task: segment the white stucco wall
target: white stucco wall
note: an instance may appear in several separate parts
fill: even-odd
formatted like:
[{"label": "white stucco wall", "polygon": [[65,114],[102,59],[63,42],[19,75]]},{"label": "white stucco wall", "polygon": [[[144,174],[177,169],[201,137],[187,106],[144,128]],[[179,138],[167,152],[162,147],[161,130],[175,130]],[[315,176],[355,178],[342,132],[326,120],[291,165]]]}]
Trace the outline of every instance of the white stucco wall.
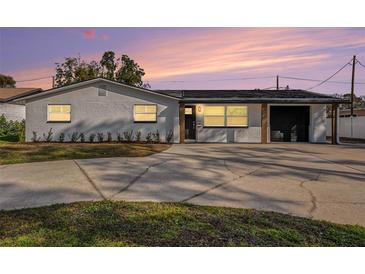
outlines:
[{"label": "white stucco wall", "polygon": [[[248,127],[244,128],[213,128],[203,126],[203,116],[205,104],[195,104],[196,108],[196,120],[197,126],[196,130],[197,142],[216,142],[229,143],[233,142],[242,143],[261,143],[261,104],[243,104],[248,106]],[[326,143],[326,105],[322,104],[301,104],[301,106],[310,106],[309,142],[316,143]],[[268,126],[267,133],[268,131],[267,141],[270,142],[270,106],[277,106],[282,104],[268,104]],[[197,110],[200,105],[200,112]],[[220,105],[226,105],[225,103]],[[231,105],[237,105],[236,103]],[[290,105],[294,106],[296,105],[292,104]]]},{"label": "white stucco wall", "polygon": [[[87,139],[90,134],[102,132],[106,138],[108,132],[113,133],[113,139],[116,139],[117,133],[133,130],[134,132],[141,131],[143,140],[149,132],[154,132],[158,129],[163,142],[171,129],[174,133],[174,142],[179,142],[179,109],[178,100],[110,83],[106,87],[108,96],[98,96],[98,89],[106,83],[94,83],[69,90],[51,94],[45,94],[35,99],[28,99],[26,103],[26,141],[31,141],[33,131],[37,132],[38,136],[45,134],[52,128],[54,135],[54,140],[58,140],[59,134],[64,133],[67,141],[73,132],[84,133]],[[249,143],[261,143],[261,104],[243,104],[248,106],[248,127],[238,128],[211,128],[203,126],[203,116],[205,104],[189,104],[196,106],[196,142]],[[322,104],[311,104],[310,109],[309,142],[320,143],[326,141],[326,107]],[[157,104],[158,114],[157,123],[133,123],[133,108],[134,104]],[[47,123],[47,104],[71,104],[71,123]],[[268,104],[268,143],[270,140],[270,104]]]},{"label": "white stucco wall", "polygon": [[312,104],[314,105],[310,105],[310,115],[309,136],[309,141],[315,143],[325,143],[326,141],[326,105],[316,104]]},{"label": "white stucco wall", "polygon": [[[69,138],[73,132],[84,133],[87,141],[89,135],[93,133],[103,132],[106,140],[107,132],[111,132],[115,140],[117,132],[122,133],[133,129],[134,133],[141,131],[143,140],[149,132],[155,132],[158,128],[162,142],[170,130],[173,130],[175,143],[179,141],[179,114],[178,101],[174,99],[153,94],[127,87],[111,84],[106,84],[107,96],[98,96],[98,88],[106,83],[94,83],[67,91],[45,95],[36,99],[29,99],[26,103],[26,141],[31,141],[33,131],[37,132],[38,136],[41,136],[51,128],[54,133],[54,140],[58,140],[60,134],[65,133],[65,140],[69,140]],[[47,104],[71,104],[71,122],[67,123],[47,123]],[[133,108],[135,104],[157,104],[157,123],[134,123],[133,114]]]},{"label": "white stucco wall", "polygon": [[24,105],[20,105],[5,103],[0,103],[0,116],[4,114],[5,118],[8,120],[19,121],[23,121],[21,120],[25,119],[25,111],[26,113],[25,107]]},{"label": "white stucco wall", "polygon": [[[261,143],[261,104],[243,104],[248,106],[248,127],[242,128],[225,128],[203,127],[203,118],[204,108],[205,104],[196,104],[196,119],[197,129],[196,127],[197,142],[217,142],[230,143],[234,142],[239,143]],[[200,105],[200,113],[198,109]],[[236,103],[231,105],[237,105]],[[228,105],[226,104],[220,104],[223,105]]]}]

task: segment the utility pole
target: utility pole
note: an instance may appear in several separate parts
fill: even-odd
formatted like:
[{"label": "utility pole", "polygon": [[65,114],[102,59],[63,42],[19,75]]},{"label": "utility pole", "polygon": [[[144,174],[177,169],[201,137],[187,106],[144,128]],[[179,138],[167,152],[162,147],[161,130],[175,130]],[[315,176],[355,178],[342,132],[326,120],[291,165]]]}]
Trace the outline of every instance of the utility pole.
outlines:
[{"label": "utility pole", "polygon": [[354,90],[355,74],[356,57],[356,55],[353,56],[352,69],[352,73],[351,90],[351,118],[353,115],[353,111],[354,95]]},{"label": "utility pole", "polygon": [[276,90],[279,90],[279,75],[277,75],[276,78]]},{"label": "utility pole", "polygon": [[52,76],[52,88],[56,87],[55,86],[55,76]]}]

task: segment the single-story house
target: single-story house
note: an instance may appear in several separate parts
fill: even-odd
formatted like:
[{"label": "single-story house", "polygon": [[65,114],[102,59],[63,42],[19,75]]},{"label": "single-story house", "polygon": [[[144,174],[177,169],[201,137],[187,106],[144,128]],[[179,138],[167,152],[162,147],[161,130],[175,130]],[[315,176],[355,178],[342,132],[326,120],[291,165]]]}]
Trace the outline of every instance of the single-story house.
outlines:
[{"label": "single-story house", "polygon": [[152,90],[132,86],[100,78],[48,90],[41,93],[28,96],[15,100],[18,103],[24,103],[26,107],[26,141],[31,141],[34,132],[41,136],[52,128],[55,140],[63,133],[66,141],[75,133],[84,133],[85,136],[101,133],[106,134],[110,132],[115,140],[118,132],[140,132],[143,140],[150,133],[158,131],[163,142],[167,137],[173,135],[172,141],[176,143],[192,142],[249,143],[264,143],[280,141],[289,142],[306,142],[321,143],[326,141],[326,105],[331,104],[334,115],[333,124],[333,143],[337,143],[337,105],[346,101],[330,96],[302,90]]},{"label": "single-story house", "polygon": [[42,91],[42,89],[36,88],[0,88],[0,116],[4,115],[7,120],[20,121],[25,119],[25,106],[23,102],[23,104],[15,103],[14,100],[30,95],[38,93]]}]

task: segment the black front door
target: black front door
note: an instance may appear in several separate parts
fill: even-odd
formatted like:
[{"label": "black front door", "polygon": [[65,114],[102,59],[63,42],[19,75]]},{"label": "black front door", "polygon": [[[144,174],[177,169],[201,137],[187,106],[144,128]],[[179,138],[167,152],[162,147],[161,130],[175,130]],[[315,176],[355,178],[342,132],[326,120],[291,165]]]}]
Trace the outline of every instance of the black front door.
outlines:
[{"label": "black front door", "polygon": [[196,138],[196,117],[195,106],[186,106],[185,109],[185,139],[191,139],[195,140]]},{"label": "black front door", "polygon": [[309,136],[309,124],[310,112],[309,106],[270,106],[270,119],[271,137],[271,141],[276,142],[308,142]]}]

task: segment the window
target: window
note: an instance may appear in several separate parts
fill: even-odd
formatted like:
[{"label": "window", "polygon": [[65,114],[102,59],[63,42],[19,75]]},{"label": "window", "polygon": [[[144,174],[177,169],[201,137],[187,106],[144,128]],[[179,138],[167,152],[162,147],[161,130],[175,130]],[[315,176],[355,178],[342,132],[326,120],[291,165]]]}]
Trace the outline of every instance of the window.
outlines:
[{"label": "window", "polygon": [[71,120],[71,105],[48,105],[47,108],[47,121],[52,122],[70,122]]},{"label": "window", "polygon": [[204,126],[212,127],[216,126],[221,126],[221,127],[225,126],[225,106],[205,106],[204,111]]},{"label": "window", "polygon": [[186,108],[185,109],[185,115],[192,115],[192,108],[190,107]]},{"label": "window", "polygon": [[247,106],[241,106],[205,106],[204,111],[204,126],[207,127],[244,127],[248,126]]},{"label": "window", "polygon": [[135,105],[134,108],[134,121],[137,122],[156,122],[157,120],[157,106],[155,105]]},{"label": "window", "polygon": [[239,127],[248,126],[247,111],[247,106],[227,106],[226,110],[227,120],[227,126],[230,127]]}]

